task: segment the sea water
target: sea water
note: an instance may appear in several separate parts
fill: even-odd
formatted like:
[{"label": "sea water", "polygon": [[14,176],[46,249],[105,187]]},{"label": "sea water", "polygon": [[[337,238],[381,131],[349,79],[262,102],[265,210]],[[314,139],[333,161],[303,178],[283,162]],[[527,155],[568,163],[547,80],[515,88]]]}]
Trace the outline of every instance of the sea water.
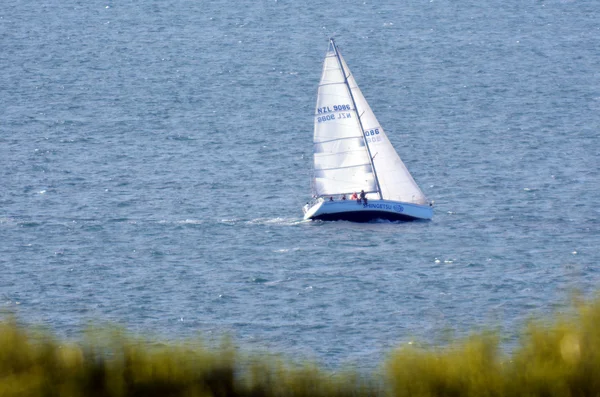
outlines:
[{"label": "sea water", "polygon": [[[335,366],[349,362],[368,369],[377,366],[394,347],[415,341],[426,344],[441,344],[448,332],[462,336],[481,329],[498,329],[510,346],[528,319],[566,308],[573,290],[591,296],[599,283],[600,55],[598,5],[592,1],[352,1],[341,2],[241,1],[170,1],[28,2],[7,0],[0,17],[0,307],[26,323],[46,326],[62,336],[77,337],[89,324],[116,323],[133,332],[175,339],[229,335],[243,348],[258,348]],[[390,139],[423,191],[436,204],[432,222],[394,223],[303,222],[301,207],[309,200],[315,94],[328,38],[334,36],[358,83]]]}]

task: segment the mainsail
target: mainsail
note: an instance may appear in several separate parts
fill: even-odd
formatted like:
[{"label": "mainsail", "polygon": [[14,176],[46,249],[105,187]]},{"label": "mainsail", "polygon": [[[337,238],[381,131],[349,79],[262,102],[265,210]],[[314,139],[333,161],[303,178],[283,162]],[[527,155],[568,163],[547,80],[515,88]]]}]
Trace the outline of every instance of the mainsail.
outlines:
[{"label": "mainsail", "polygon": [[337,57],[335,44],[331,40],[324,62],[321,80],[319,84],[314,123],[314,169],[313,192],[316,196],[346,194],[362,190],[369,192],[377,192],[377,188],[371,160],[368,153],[357,113],[340,63]]},{"label": "mainsail", "polygon": [[318,196],[346,194],[363,190],[371,197],[426,205],[427,200],[391,144],[359,88],[346,63],[332,39],[324,61],[321,80],[318,89],[317,101],[314,124],[314,167],[313,194]]}]

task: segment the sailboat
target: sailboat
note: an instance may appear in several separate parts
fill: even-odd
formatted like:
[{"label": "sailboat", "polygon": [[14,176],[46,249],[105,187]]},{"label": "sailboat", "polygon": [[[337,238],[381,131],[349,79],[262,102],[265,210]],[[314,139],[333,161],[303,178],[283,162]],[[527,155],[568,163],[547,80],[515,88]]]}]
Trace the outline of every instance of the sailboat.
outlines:
[{"label": "sailboat", "polygon": [[413,178],[390,142],[358,86],[334,40],[330,39],[319,85],[314,120],[314,156],[312,184],[312,201],[303,206],[304,220],[343,220],[363,222],[379,219],[396,221],[429,220],[433,215],[433,208]]}]

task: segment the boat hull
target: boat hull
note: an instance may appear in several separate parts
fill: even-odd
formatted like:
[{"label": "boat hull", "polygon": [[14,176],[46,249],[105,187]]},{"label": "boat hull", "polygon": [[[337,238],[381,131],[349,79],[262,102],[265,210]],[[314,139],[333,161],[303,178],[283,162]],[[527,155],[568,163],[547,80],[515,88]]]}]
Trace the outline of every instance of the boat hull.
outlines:
[{"label": "boat hull", "polygon": [[367,222],[379,219],[394,221],[430,220],[433,215],[433,210],[430,206],[387,200],[369,200],[367,205],[351,200],[343,201],[319,201],[311,206],[305,206],[304,220],[324,220],[328,221],[343,220],[357,222]]}]

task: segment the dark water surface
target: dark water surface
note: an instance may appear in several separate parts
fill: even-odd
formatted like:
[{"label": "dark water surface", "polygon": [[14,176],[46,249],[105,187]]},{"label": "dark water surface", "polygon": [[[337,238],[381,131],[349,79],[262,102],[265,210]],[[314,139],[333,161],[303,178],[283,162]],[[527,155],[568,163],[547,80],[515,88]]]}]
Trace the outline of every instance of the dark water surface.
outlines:
[{"label": "dark water surface", "polygon": [[[435,344],[448,328],[460,335],[484,327],[499,327],[510,343],[527,318],[562,308],[573,289],[591,294],[600,280],[600,173],[600,18],[596,1],[416,1],[404,2],[175,1],[31,2],[8,0],[0,16],[0,307],[17,312],[22,321],[47,325],[62,335],[77,336],[90,321],[110,321],[134,331],[176,338],[232,333],[240,345],[261,347],[334,365],[351,361],[367,368],[377,365],[392,347],[414,340]],[[301,206],[308,200],[316,90],[328,36],[335,36],[354,75],[388,135],[424,192],[436,203],[433,222],[367,224],[301,222]]]}]

